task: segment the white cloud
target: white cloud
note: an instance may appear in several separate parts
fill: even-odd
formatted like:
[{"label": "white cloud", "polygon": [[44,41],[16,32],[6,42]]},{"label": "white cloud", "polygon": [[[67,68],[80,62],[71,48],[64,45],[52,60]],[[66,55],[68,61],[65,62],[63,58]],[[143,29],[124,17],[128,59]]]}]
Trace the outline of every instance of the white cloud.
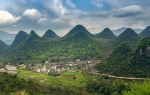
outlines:
[{"label": "white cloud", "polygon": [[120,9],[122,11],[123,11],[130,12],[128,11],[133,12],[137,12],[142,11],[142,10],[141,6],[137,5],[129,5],[131,6],[127,6]]},{"label": "white cloud", "polygon": [[0,24],[10,24],[15,23],[21,18],[19,17],[15,16],[7,11],[4,10],[0,10]]},{"label": "white cloud", "polygon": [[49,0],[49,1],[45,3],[45,7],[49,9],[49,10],[54,12],[60,17],[65,17],[66,13],[68,13],[68,9],[63,6],[63,4],[61,0]]},{"label": "white cloud", "polygon": [[[87,2],[92,3],[87,5],[92,9],[86,10],[80,6],[84,6],[80,4],[75,4],[77,3],[72,0],[6,0],[2,0],[1,3],[0,10],[9,10],[9,17],[5,16],[3,16],[3,18],[0,12],[0,24],[2,23],[6,23],[6,25],[0,25],[0,29],[12,30],[16,31],[25,29],[29,31],[29,30],[34,29],[40,31],[42,31],[48,28],[51,28],[55,30],[61,32],[57,34],[64,34],[74,26],[77,24],[83,24],[88,29],[93,32],[98,32],[106,27],[109,27],[113,29],[119,28],[123,26],[132,27],[141,27],[146,26],[150,24],[150,17],[149,19],[150,12],[148,12],[150,9],[149,5],[150,1],[148,0],[88,0],[84,0],[86,4]],[[7,23],[15,23],[12,25],[7,25]],[[106,5],[109,5],[108,10]],[[92,8],[91,8],[91,4],[92,4]]]},{"label": "white cloud", "polygon": [[40,18],[38,21],[38,23],[40,23],[44,22],[48,20],[47,18]]},{"label": "white cloud", "polygon": [[28,9],[24,11],[23,15],[26,16],[30,18],[40,18],[42,15],[38,10],[34,9]]},{"label": "white cloud", "polygon": [[102,8],[103,6],[103,1],[105,0],[92,0],[91,3],[92,4],[98,8]]},{"label": "white cloud", "polygon": [[72,8],[76,8],[76,5],[71,1],[73,0],[66,0],[66,4],[70,7]]},{"label": "white cloud", "polygon": [[118,17],[127,17],[136,16],[142,13],[143,11],[142,7],[138,5],[130,5],[116,10],[115,9],[116,13],[115,11],[116,14],[113,16]]},{"label": "white cloud", "polygon": [[65,8],[60,0],[55,0],[53,1],[54,7],[54,9],[57,13],[58,11],[60,15],[65,16],[65,15],[67,11],[67,9]]}]

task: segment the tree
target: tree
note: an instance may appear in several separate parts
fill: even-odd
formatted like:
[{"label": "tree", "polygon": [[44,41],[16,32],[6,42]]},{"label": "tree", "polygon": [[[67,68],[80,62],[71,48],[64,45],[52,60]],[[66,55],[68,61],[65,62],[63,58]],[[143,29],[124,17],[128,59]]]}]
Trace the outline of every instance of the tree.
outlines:
[{"label": "tree", "polygon": [[130,89],[123,94],[125,95],[150,95],[150,81],[146,81],[143,83],[134,83],[128,88]]}]

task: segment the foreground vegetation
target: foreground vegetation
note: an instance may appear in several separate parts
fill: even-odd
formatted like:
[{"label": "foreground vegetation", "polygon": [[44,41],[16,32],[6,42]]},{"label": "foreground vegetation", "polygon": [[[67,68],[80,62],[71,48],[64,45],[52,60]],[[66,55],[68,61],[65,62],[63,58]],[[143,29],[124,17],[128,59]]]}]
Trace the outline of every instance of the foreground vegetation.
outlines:
[{"label": "foreground vegetation", "polygon": [[33,79],[26,80],[18,78],[17,76],[6,74],[8,73],[1,73],[0,76],[0,95],[6,95],[10,94],[14,95],[18,94],[19,95],[21,94],[26,95],[82,95],[83,92],[83,94],[83,95],[87,95],[89,94],[84,94],[85,93],[87,92],[83,91],[82,90],[84,89],[75,88],[63,87],[52,85],[54,86],[50,85],[46,85],[41,83],[38,82],[40,81],[36,81]]},{"label": "foreground vegetation", "polygon": [[[10,75],[6,73],[0,73],[0,95],[10,95],[8,94],[15,95],[149,95],[150,93],[149,88],[150,90],[150,81],[144,81],[146,82],[139,81],[135,82],[131,81],[120,80],[116,79],[110,79],[106,77],[97,77],[90,79],[87,81],[85,86],[79,87],[73,86],[75,87],[70,87],[55,85],[48,85],[38,82],[40,81],[35,81],[35,79],[26,79],[19,78],[15,75]],[[31,76],[33,75],[28,75]]]},{"label": "foreground vegetation", "polygon": [[150,82],[148,81],[143,82],[145,83],[134,83],[130,85],[129,90],[125,91],[124,94],[125,95],[149,95],[150,93]]}]

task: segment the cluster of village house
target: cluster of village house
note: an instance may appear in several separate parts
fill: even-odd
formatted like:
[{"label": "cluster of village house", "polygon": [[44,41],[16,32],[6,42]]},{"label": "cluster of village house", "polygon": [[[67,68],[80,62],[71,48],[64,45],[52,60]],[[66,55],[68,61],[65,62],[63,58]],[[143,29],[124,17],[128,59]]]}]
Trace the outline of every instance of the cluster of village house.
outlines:
[{"label": "cluster of village house", "polygon": [[12,74],[17,74],[17,67],[15,66],[9,65],[5,65],[5,67],[1,67],[0,70],[0,72],[6,72]]},{"label": "cluster of village house", "polygon": [[[92,61],[94,60],[86,60],[82,61],[79,59],[77,59],[77,60],[73,62],[74,61],[71,61],[68,63],[67,64],[63,63],[52,63],[48,61],[45,61],[45,63],[41,63],[29,64],[23,64],[15,66],[10,65],[6,65],[2,67],[0,67],[0,72],[6,72],[12,74],[17,74],[17,70],[18,71],[17,69],[23,69],[29,70],[31,71],[43,73],[47,73],[47,74],[51,72],[54,73],[72,72],[76,72],[82,70],[86,70],[92,73],[96,73],[98,72],[94,69],[95,65],[96,64],[100,62],[100,60]],[[150,55],[149,55],[150,53],[150,47],[147,47],[146,50],[149,57]],[[142,55],[144,51],[141,48],[140,51],[140,55]]]},{"label": "cluster of village house", "polygon": [[61,63],[50,63],[47,61],[43,64],[38,63],[40,64],[30,64],[26,65],[26,69],[29,70],[36,72],[47,73],[51,73],[49,72],[56,73],[60,73],[58,74],[65,72],[76,72],[82,70],[89,70],[93,72],[94,72],[93,66],[94,67],[96,63],[95,63],[91,61],[85,61],[71,62],[67,64]]},{"label": "cluster of village house", "polygon": [[20,69],[24,69],[36,72],[45,73],[55,73],[59,74],[65,72],[76,72],[82,70],[87,70],[91,72],[96,72],[93,67],[95,66],[96,62],[94,62],[90,60],[83,61],[77,60],[75,62],[71,62],[67,64],[61,63],[51,63],[47,61],[45,61],[45,63],[28,64],[23,64],[16,66],[7,65],[3,68],[0,68],[0,72],[5,72],[15,74],[17,73],[17,68]]}]

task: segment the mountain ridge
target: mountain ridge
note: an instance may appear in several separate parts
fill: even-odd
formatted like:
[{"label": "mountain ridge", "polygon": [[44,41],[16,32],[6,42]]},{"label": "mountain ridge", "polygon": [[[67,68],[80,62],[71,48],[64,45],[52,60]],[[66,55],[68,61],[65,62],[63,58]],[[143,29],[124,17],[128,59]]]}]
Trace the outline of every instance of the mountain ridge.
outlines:
[{"label": "mountain ridge", "polygon": [[43,38],[59,38],[59,37],[53,30],[49,29],[49,31],[48,29],[42,37]]},{"label": "mountain ridge", "polygon": [[113,33],[109,28],[106,28],[101,32],[96,35],[99,37],[111,39],[117,38],[116,37]]},{"label": "mountain ridge", "polygon": [[[12,58],[20,61],[23,60],[46,60],[50,57],[51,59],[56,58],[62,57],[69,58],[91,58],[95,57],[96,58],[100,58],[106,56],[107,56],[111,53],[112,49],[121,44],[125,42],[128,42],[131,47],[133,47],[133,49],[137,46],[137,42],[141,39],[140,38],[136,32],[132,29],[131,28],[127,28],[124,32],[114,39],[110,39],[109,37],[113,37],[114,37],[113,32],[112,34],[111,30],[106,28],[102,33],[105,32],[107,37],[104,39],[103,39],[92,34],[83,26],[81,25],[77,25],[71,29],[66,35],[56,40],[49,40],[49,39],[41,37],[33,31],[30,32],[30,36],[29,34],[27,34],[28,36],[23,39],[17,44],[19,44],[16,48],[16,45],[12,50],[12,48],[7,51],[4,55],[7,59],[11,59]],[[27,33],[22,32],[25,34]],[[109,34],[110,34],[109,36],[108,35]]]},{"label": "mountain ridge", "polygon": [[150,26],[146,27],[140,34],[139,33],[140,37],[145,38],[146,37],[150,37]]},{"label": "mountain ridge", "polygon": [[137,47],[138,42],[140,39],[139,35],[132,29],[131,28],[127,28],[124,32],[119,35],[115,40],[115,45],[117,45],[117,46],[123,43],[129,43],[130,47],[135,48]]},{"label": "mountain ridge", "polygon": [[87,36],[92,35],[84,26],[80,25],[76,25],[76,26],[72,28],[69,32],[70,33],[67,33],[64,37],[64,38],[71,37],[75,36],[81,34],[79,33],[86,35]]},{"label": "mountain ridge", "polygon": [[29,37],[29,33],[28,35],[27,33],[23,31],[19,31],[15,38],[15,39],[12,44],[12,46],[14,46],[18,45]]}]

